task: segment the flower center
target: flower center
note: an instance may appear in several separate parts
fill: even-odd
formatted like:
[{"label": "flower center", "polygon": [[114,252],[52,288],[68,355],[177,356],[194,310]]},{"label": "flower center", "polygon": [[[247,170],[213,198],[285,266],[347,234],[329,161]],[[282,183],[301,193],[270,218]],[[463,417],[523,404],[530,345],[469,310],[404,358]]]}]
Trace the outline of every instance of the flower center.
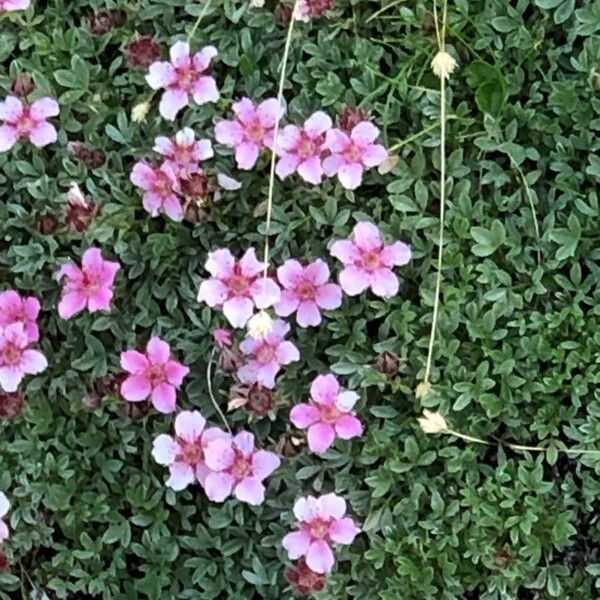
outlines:
[{"label": "flower center", "polygon": [[165,381],[164,369],[163,365],[153,365],[146,371],[146,375],[150,381],[151,386],[155,387],[159,385]]},{"label": "flower center", "polygon": [[236,274],[231,277],[228,282],[228,285],[231,291],[238,295],[245,294],[249,289],[249,283],[248,279],[244,276],[240,274]]},{"label": "flower center", "polygon": [[176,68],[176,85],[182,89],[189,92],[195,83],[196,79],[196,73],[193,69],[187,66]]},{"label": "flower center", "polygon": [[160,195],[165,195],[171,192],[172,187],[171,182],[167,176],[163,173],[159,171],[157,174],[157,177],[154,183],[154,192]]},{"label": "flower center", "polygon": [[192,162],[192,147],[188,146],[176,145],[174,153],[174,158],[177,163],[183,164],[187,164]]},{"label": "flower center", "polygon": [[94,293],[98,291],[101,287],[99,282],[96,276],[87,273],[83,273],[82,288],[85,293],[89,295]]},{"label": "flower center", "polygon": [[19,363],[22,353],[22,351],[17,345],[9,343],[3,350],[2,355],[2,363],[6,365],[14,365]]},{"label": "flower center", "polygon": [[381,264],[380,255],[378,251],[369,251],[371,252],[366,252],[362,255],[361,260],[363,268],[367,270],[374,270],[378,268]]},{"label": "flower center", "polygon": [[180,455],[182,460],[188,464],[192,465],[196,465],[202,461],[204,457],[203,448],[199,443],[193,442],[189,442],[179,439],[180,449]]},{"label": "flower center", "polygon": [[16,125],[18,133],[21,135],[25,135],[29,133],[34,126],[36,122],[31,118],[27,112],[24,112]]},{"label": "flower center", "polygon": [[361,157],[362,153],[360,148],[352,141],[345,149],[343,154],[347,161],[352,162],[360,162]]},{"label": "flower center", "polygon": [[310,523],[310,533],[313,539],[321,540],[328,537],[330,522],[323,519],[318,518]]},{"label": "flower center", "polygon": [[265,364],[272,362],[275,357],[275,349],[270,346],[265,344],[260,348],[256,352],[256,358],[260,363]]},{"label": "flower center", "polygon": [[305,159],[309,157],[314,155],[316,150],[316,145],[314,141],[310,138],[303,136],[296,149],[297,154],[300,158]]},{"label": "flower center", "polygon": [[298,286],[296,290],[297,295],[299,296],[301,300],[314,300],[316,293],[316,287],[312,282],[308,281],[302,281]]},{"label": "flower center", "polygon": [[243,479],[252,475],[253,472],[252,465],[249,459],[245,457],[242,453],[236,450],[234,460],[229,470],[230,474],[234,477],[239,480]]},{"label": "flower center", "polygon": [[264,128],[259,120],[255,118],[250,124],[246,126],[246,134],[248,138],[252,141],[256,143],[262,143],[265,132]]},{"label": "flower center", "polygon": [[336,423],[341,413],[335,404],[329,405],[321,405],[320,409],[321,413],[321,419],[328,423]]}]

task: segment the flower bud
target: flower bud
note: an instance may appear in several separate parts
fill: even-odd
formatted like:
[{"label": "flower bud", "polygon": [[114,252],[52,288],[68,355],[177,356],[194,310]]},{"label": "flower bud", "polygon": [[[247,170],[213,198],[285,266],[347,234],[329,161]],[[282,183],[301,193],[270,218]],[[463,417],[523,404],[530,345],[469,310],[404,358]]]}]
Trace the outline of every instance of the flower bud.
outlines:
[{"label": "flower bud", "polygon": [[6,392],[0,391],[0,418],[4,418],[8,419],[13,418],[19,415],[23,412],[25,402],[22,394],[20,391],[12,392]]},{"label": "flower bud", "polygon": [[403,361],[394,353],[387,351],[383,351],[377,358],[375,364],[375,369],[380,372],[389,376],[395,375],[398,371]]},{"label": "flower bud", "polygon": [[263,309],[250,318],[247,325],[248,332],[252,338],[259,339],[263,338],[271,332],[273,328],[273,320]]},{"label": "flower bud", "polygon": [[161,55],[161,50],[159,45],[151,36],[142,36],[130,42],[127,49],[128,60],[133,67],[140,68],[147,68],[153,63],[159,60]]},{"label": "flower bud", "polygon": [[29,74],[25,73],[20,73],[14,80],[11,85],[10,90],[13,95],[17,97],[23,98],[27,96],[33,92],[35,88],[35,82]]},{"label": "flower bud", "polygon": [[356,107],[346,106],[338,117],[338,124],[341,129],[348,133],[350,133],[355,126],[362,122],[371,120],[371,116],[369,112]]},{"label": "flower bud", "polygon": [[149,100],[144,102],[140,103],[133,107],[131,114],[131,120],[136,123],[144,121],[149,111],[151,106]]},{"label": "flower bud", "polygon": [[325,587],[325,575],[314,572],[308,566],[304,558],[300,558],[294,566],[285,574],[286,578],[292,586],[294,590],[297,594],[305,596],[310,595],[315,592],[320,591]]},{"label": "flower bud", "polygon": [[60,225],[59,220],[54,214],[48,213],[37,217],[35,225],[37,230],[41,233],[45,235],[51,235],[56,232]]}]

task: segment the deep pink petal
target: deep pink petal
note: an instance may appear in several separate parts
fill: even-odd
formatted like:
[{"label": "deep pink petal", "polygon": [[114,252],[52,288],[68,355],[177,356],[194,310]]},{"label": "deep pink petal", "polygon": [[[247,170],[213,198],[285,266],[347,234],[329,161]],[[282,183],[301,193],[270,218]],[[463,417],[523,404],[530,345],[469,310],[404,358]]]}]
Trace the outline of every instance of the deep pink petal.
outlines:
[{"label": "deep pink petal", "polygon": [[169,383],[176,387],[178,387],[182,385],[184,377],[189,373],[189,368],[186,366],[174,360],[170,360],[165,364],[164,371],[166,376]]},{"label": "deep pink petal", "polygon": [[228,438],[218,437],[207,442],[204,447],[205,451],[205,461],[208,467],[214,471],[222,471],[228,469],[235,459],[235,452],[232,445],[232,440]]},{"label": "deep pink petal", "polygon": [[310,426],[308,430],[308,444],[311,451],[321,454],[331,447],[335,438],[335,431],[331,425],[324,423],[317,423]]},{"label": "deep pink petal", "polygon": [[302,403],[293,407],[290,412],[290,421],[297,427],[301,429],[307,428],[320,420],[320,411],[314,406],[306,403]]},{"label": "deep pink petal", "polygon": [[148,341],[146,348],[148,358],[153,364],[160,365],[164,365],[170,358],[170,345],[159,337],[154,336]]},{"label": "deep pink petal", "polygon": [[176,405],[176,391],[173,385],[166,383],[161,383],[152,390],[151,398],[153,406],[160,412],[166,414],[174,412]]},{"label": "deep pink petal", "polygon": [[316,403],[329,406],[334,404],[337,397],[340,391],[340,386],[336,377],[332,374],[318,375],[313,381],[310,388],[310,393],[312,398]]},{"label": "deep pink petal", "polygon": [[151,386],[147,377],[140,375],[131,375],[121,385],[121,395],[128,401],[136,402],[145,400],[151,392]]},{"label": "deep pink petal", "polygon": [[90,294],[88,300],[88,308],[90,312],[103,311],[109,311],[111,302],[113,297],[113,293],[111,289],[106,287],[98,289],[95,293]]},{"label": "deep pink petal", "polygon": [[67,320],[83,310],[86,306],[87,302],[87,297],[83,294],[79,292],[68,292],[63,295],[58,306],[58,311],[59,315],[62,319]]},{"label": "deep pink petal", "polygon": [[353,416],[345,414],[340,417],[335,424],[335,431],[340,438],[346,440],[362,435],[363,429],[360,420]]}]

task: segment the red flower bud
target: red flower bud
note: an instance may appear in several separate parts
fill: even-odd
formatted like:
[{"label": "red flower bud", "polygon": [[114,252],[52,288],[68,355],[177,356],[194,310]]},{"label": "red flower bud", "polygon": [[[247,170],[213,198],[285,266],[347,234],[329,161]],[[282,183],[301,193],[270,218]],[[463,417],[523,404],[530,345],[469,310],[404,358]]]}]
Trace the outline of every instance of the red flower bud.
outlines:
[{"label": "red flower bud", "polygon": [[0,392],[0,418],[13,418],[19,415],[23,412],[25,402],[22,393],[18,391],[14,392]]},{"label": "red flower bud", "polygon": [[12,94],[18,97],[23,98],[27,96],[33,92],[35,88],[35,82],[29,74],[25,73],[20,73],[14,80],[11,85],[10,90]]},{"label": "red flower bud", "polygon": [[292,569],[287,571],[286,576],[292,587],[297,594],[305,596],[321,590],[325,587],[325,574],[316,573],[309,568],[306,563],[304,558],[301,558]]},{"label": "red flower bud", "polygon": [[359,108],[355,107],[345,107],[342,112],[338,117],[338,123],[340,128],[349,134],[356,125],[364,121],[370,121],[371,119],[370,113]]},{"label": "red flower bud", "polygon": [[138,68],[146,68],[156,61],[160,59],[161,53],[159,44],[150,36],[144,36],[130,42],[127,49],[128,58],[131,65]]}]

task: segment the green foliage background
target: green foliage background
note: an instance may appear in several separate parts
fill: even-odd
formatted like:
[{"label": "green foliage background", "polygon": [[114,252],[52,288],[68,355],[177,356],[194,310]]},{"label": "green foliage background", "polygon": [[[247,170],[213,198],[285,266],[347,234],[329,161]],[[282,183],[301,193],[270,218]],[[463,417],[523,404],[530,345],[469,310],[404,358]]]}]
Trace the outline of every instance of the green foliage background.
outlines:
[{"label": "green foliage background", "polygon": [[[236,174],[229,151],[219,147],[215,164],[242,179],[243,188],[212,208],[207,221],[196,226],[149,218],[128,178],[134,160],[150,155],[153,138],[187,125],[209,137],[214,119],[229,112],[231,100],[245,94],[257,99],[273,95],[286,32],[269,9],[251,9],[246,2],[214,2],[196,34],[193,45],[215,44],[220,52],[214,71],[223,96],[218,105],[184,110],[176,124],[161,120],[155,106],[143,125],[130,123],[130,109],[150,93],[142,73],[129,68],[122,51],[136,32],[158,36],[164,48],[187,34],[203,4],[180,0],[34,2],[34,11],[0,17],[0,86],[4,96],[17,72],[33,72],[40,94],[58,98],[61,106],[59,142],[40,151],[24,144],[0,157],[0,277],[3,289],[11,286],[43,298],[42,347],[51,362],[47,372],[27,382],[27,410],[22,418],[0,424],[0,488],[11,496],[11,572],[0,576],[0,598],[20,598],[20,590],[42,589],[52,598],[278,599],[289,596],[283,574],[286,558],[279,542],[294,522],[291,507],[299,494],[334,490],[344,496],[366,532],[338,554],[338,566],[322,599],[596,599],[600,576],[600,464],[594,458],[571,459],[555,451],[556,444],[600,448],[600,209],[598,204],[600,99],[594,72],[600,63],[600,3],[582,0],[450,1],[448,41],[461,66],[450,82],[447,234],[440,333],[435,355],[435,390],[426,404],[439,407],[457,430],[501,441],[549,445],[544,455],[477,446],[421,433],[414,420],[422,408],[412,393],[424,368],[433,297],[438,216],[438,86],[428,67],[436,48],[429,2],[342,0],[328,18],[296,28],[285,94],[292,122],[322,107],[332,115],[348,104],[370,109],[389,146],[431,127],[430,132],[401,145],[399,166],[384,177],[372,171],[354,194],[329,181],[311,188],[293,178],[276,186],[273,261],[324,256],[329,241],[347,236],[356,219],[372,218],[388,236],[410,242],[415,253],[399,296],[385,302],[368,295],[349,300],[318,330],[295,330],[303,360],[285,370],[277,416],[250,425],[265,446],[288,430],[287,407],[305,397],[312,376],[330,368],[361,393],[360,412],[367,425],[364,438],[340,443],[322,459],[304,454],[289,459],[269,481],[267,503],[255,509],[230,500],[221,506],[208,503],[197,486],[177,495],[163,486],[165,471],[150,459],[152,437],[171,428],[170,419],[153,413],[133,421],[113,398],[93,413],[82,409],[81,400],[95,378],[117,372],[120,350],[144,344],[152,332],[165,336],[193,370],[179,405],[197,408],[217,422],[206,391],[205,369],[219,315],[194,301],[207,251],[227,245],[238,251],[261,242],[264,223],[251,213],[266,195],[266,156],[253,172]],[[59,290],[52,274],[65,259],[77,257],[93,243],[122,262],[112,313],[60,322],[55,311]],[[76,180],[102,204],[102,218],[85,234],[41,235],[34,225],[39,214],[62,212],[69,181]],[[94,9],[124,7],[128,24],[96,38],[84,24]],[[67,141],[83,140],[108,152],[108,165],[92,171],[68,158]],[[406,359],[402,371],[391,383],[370,366],[383,348]],[[237,429],[247,425],[247,415],[240,410],[230,418]],[[225,402],[229,380],[217,379],[218,396]],[[536,237],[532,209],[538,217],[541,238]]]}]

